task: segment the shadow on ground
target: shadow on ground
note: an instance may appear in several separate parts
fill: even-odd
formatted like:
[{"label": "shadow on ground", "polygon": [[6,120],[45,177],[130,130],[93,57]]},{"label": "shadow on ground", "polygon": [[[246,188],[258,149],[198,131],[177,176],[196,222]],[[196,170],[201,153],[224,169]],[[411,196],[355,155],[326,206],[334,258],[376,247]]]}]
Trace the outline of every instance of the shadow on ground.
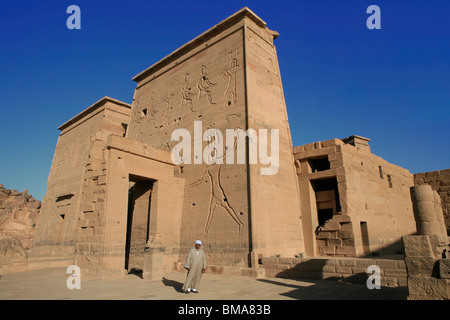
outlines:
[{"label": "shadow on ground", "polygon": [[136,269],[135,268],[131,269],[128,273],[129,274],[135,275],[136,276],[142,279],[143,279],[143,270],[139,269]]},{"label": "shadow on ground", "polygon": [[173,287],[175,291],[180,293],[184,293],[183,288],[182,290],[183,285],[184,284],[178,281],[166,279],[165,276],[162,280],[163,284],[166,286]]},{"label": "shadow on ground", "polygon": [[[406,300],[408,295],[408,289],[405,287],[387,287],[383,286],[379,289],[374,289],[370,290],[367,286],[359,283],[355,283],[345,282],[338,278],[334,279],[329,278],[328,280],[294,279],[293,278],[291,283],[287,283],[270,279],[256,279],[259,281],[274,285],[293,288],[293,290],[279,294],[293,299],[306,300]],[[294,283],[298,281],[299,285]]]}]

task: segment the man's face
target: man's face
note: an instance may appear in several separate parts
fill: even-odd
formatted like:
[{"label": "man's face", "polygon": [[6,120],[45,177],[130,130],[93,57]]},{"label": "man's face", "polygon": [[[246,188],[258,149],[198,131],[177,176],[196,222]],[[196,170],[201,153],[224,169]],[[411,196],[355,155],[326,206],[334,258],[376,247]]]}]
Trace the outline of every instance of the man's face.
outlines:
[{"label": "man's face", "polygon": [[195,244],[195,247],[198,251],[200,249],[201,245],[199,244]]}]

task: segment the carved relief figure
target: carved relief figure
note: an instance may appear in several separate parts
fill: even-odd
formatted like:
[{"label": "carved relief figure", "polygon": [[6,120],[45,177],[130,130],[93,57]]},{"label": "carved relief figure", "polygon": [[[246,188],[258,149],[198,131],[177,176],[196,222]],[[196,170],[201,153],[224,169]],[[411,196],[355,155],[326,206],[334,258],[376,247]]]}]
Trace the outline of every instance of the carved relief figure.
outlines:
[{"label": "carved relief figure", "polygon": [[223,188],[220,182],[220,171],[222,166],[215,163],[206,166],[200,179],[189,185],[192,187],[197,186],[203,181],[205,177],[209,177],[211,185],[211,193],[209,205],[208,210],[208,214],[203,233],[202,235],[205,237],[207,236],[214,212],[217,206],[219,206],[223,208],[238,226],[238,231],[240,235],[241,233],[243,224],[240,220],[237,213],[229,203],[227,197]]},{"label": "carved relief figure", "polygon": [[188,80],[189,73],[187,72],[184,78],[184,83],[183,88],[181,94],[182,95],[181,106],[182,107],[186,104],[188,104],[191,111],[192,112],[197,112],[194,110],[192,98],[191,97],[195,94],[191,92],[191,88],[189,85],[189,78]]},{"label": "carved relief figure", "polygon": [[[230,204],[227,198],[225,191],[221,185],[220,181],[222,164],[218,164],[214,161],[211,165],[207,165],[204,170],[200,179],[190,184],[191,187],[199,185],[204,179],[208,177],[211,184],[211,192],[208,210],[208,214],[205,225],[203,235],[205,237],[207,236],[214,212],[217,206],[219,206],[223,208],[238,226],[238,231],[241,235],[243,224],[240,220],[238,215],[235,210]],[[220,156],[226,157],[230,153],[236,151],[237,147],[237,142],[239,138],[239,134],[235,138],[233,147],[224,151],[226,152]],[[208,140],[211,142],[220,138],[214,133],[212,133]],[[217,161],[220,155],[215,155]]]},{"label": "carved relief figure", "polygon": [[133,107],[132,121],[135,123],[140,123],[141,119],[140,112],[141,114],[141,109],[139,100],[135,100]]},{"label": "carved relief figure", "polygon": [[169,88],[168,91],[168,92],[163,98],[164,107],[164,111],[162,115],[163,120],[164,119],[166,115],[172,111],[173,107],[173,101],[175,96],[174,92],[174,88],[176,81],[176,79]]},{"label": "carved relief figure", "polygon": [[139,100],[135,100],[133,108],[132,120],[136,125],[135,139],[139,141],[141,141],[142,135],[143,135],[142,128],[142,123],[145,119],[147,114],[147,109],[145,109],[141,108]]},{"label": "carved relief figure", "polygon": [[237,50],[235,49],[230,52],[231,63],[230,61],[230,68],[222,72],[222,77],[228,80],[227,89],[226,87],[225,95],[226,99],[225,104],[229,106],[237,102],[237,72],[240,68],[236,57],[237,55]]},{"label": "carved relief figure", "polygon": [[208,101],[210,106],[217,103],[213,102],[210,88],[216,85],[209,80],[207,73],[207,67],[204,65],[202,65],[201,72],[201,77],[199,78],[197,86],[199,90],[199,100],[202,96],[202,94],[206,94],[208,98]]}]

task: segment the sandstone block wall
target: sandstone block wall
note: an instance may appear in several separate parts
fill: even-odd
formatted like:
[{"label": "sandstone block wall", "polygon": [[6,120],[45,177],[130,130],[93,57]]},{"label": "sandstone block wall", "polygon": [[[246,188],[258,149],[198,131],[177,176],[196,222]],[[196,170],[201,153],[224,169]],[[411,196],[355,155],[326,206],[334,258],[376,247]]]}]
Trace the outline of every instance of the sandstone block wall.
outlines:
[{"label": "sandstone block wall", "polygon": [[[343,194],[347,199],[343,207],[352,218],[355,229],[355,242],[357,246],[357,255],[377,251],[381,254],[395,254],[402,252],[401,240],[402,236],[415,233],[416,229],[410,193],[410,187],[414,184],[412,175],[408,170],[392,164],[381,158],[368,152],[360,152],[354,145],[347,144],[342,147],[347,189]],[[368,244],[364,244],[363,225],[367,228],[368,238]],[[365,252],[364,245],[369,246]]]},{"label": "sandstone block wall", "polygon": [[319,255],[328,256],[356,256],[354,237],[353,228],[350,216],[341,214],[335,214],[332,219],[326,221],[326,223],[315,232],[316,236],[316,242]]},{"label": "sandstone block wall", "polygon": [[[144,269],[144,251],[148,241],[157,238],[164,253],[161,266],[162,270],[169,270],[178,259],[181,222],[181,211],[184,187],[184,181],[173,176],[174,166],[171,162],[169,152],[151,148],[147,145],[118,136],[110,135],[105,144],[103,165],[97,173],[101,172],[106,175],[105,182],[97,194],[104,196],[104,201],[97,202],[102,205],[93,211],[98,216],[91,228],[89,226],[79,233],[81,237],[78,242],[84,246],[77,251],[76,260],[88,271],[84,274],[90,278],[107,278],[123,276],[127,271],[134,269]],[[141,182],[152,183],[143,189],[149,198],[145,201],[130,211],[130,188]],[[94,232],[93,236],[87,232]]]},{"label": "sandstone block wall", "polygon": [[407,269],[408,280],[409,300],[450,300],[450,277],[449,273],[450,265],[450,259],[442,257],[442,248],[448,248],[448,244],[445,246],[439,246],[440,241],[438,235],[413,235],[402,238],[405,251],[405,261]]},{"label": "sandstone block wall", "polygon": [[[103,211],[105,177],[104,166],[104,150],[106,146],[106,139],[110,134],[123,136],[129,119],[130,106],[125,103],[105,97],[59,127],[60,132],[48,180],[46,194],[42,203],[41,215],[38,220],[34,246],[30,254],[34,257],[65,257],[73,260],[76,249],[86,248],[88,239],[99,239],[103,236],[94,232],[94,226],[99,224],[99,214]],[[95,250],[99,250],[98,245]]]},{"label": "sandstone block wall", "polygon": [[384,259],[342,258],[293,258],[263,257],[261,260],[266,276],[299,279],[322,279],[339,280],[356,283],[366,283],[369,275],[366,273],[368,266],[375,265],[380,267],[381,285],[390,287],[407,286],[407,276],[405,264],[403,260]]},{"label": "sandstone block wall", "polygon": [[75,246],[74,257],[75,264],[81,268],[83,279],[95,278],[99,278],[103,269],[103,254],[106,247],[111,246],[111,244],[105,245],[104,240],[104,223],[106,212],[105,208],[106,188],[107,165],[104,154],[106,147],[106,135],[96,135],[92,140],[89,149],[89,155],[85,165],[84,178],[80,190],[80,203],[77,217]]},{"label": "sandstone block wall", "polygon": [[337,211],[349,217],[353,234],[353,239],[347,238],[354,242],[354,251],[357,256],[370,255],[374,252],[381,254],[394,254],[401,253],[402,248],[400,239],[404,235],[415,233],[416,229],[409,189],[414,183],[412,174],[407,170],[389,163],[385,160],[371,153],[368,143],[368,139],[357,136],[353,136],[342,140],[335,139],[313,143],[294,148],[294,155],[296,162],[300,186],[300,195],[302,207],[302,221],[308,255],[328,255],[336,252],[336,248],[328,247],[328,244],[317,238],[316,232],[319,225],[318,210],[324,208],[330,208],[331,200],[325,203],[319,198],[320,182],[326,180],[334,183],[334,187],[330,189],[336,192],[333,214]]}]

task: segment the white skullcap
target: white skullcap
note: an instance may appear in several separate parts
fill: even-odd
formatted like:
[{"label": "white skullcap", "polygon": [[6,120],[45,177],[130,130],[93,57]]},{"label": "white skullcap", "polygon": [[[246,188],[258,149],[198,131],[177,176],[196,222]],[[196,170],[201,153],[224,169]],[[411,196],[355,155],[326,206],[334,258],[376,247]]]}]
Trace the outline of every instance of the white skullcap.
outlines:
[{"label": "white skullcap", "polygon": [[196,239],[195,244],[199,244],[202,245],[202,244],[201,240],[197,240]]}]

